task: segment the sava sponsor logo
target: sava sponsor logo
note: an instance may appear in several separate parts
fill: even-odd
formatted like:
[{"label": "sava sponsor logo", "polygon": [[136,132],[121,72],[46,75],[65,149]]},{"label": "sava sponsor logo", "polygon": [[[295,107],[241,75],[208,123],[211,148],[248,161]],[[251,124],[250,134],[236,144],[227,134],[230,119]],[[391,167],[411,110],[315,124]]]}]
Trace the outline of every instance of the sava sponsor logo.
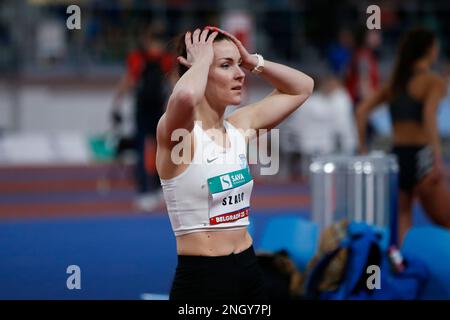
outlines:
[{"label": "sava sponsor logo", "polygon": [[245,182],[245,178],[243,174],[242,173],[239,173],[235,174],[228,174],[221,176],[220,175],[220,179],[221,185],[223,190],[229,189],[235,186],[235,185],[239,185],[240,183]]},{"label": "sava sponsor logo", "polygon": [[245,178],[243,174],[242,173],[238,173],[236,174],[230,174],[230,175],[233,185],[238,185],[242,183],[243,182],[245,182]]},{"label": "sava sponsor logo", "polygon": [[220,180],[221,184],[223,190],[229,189],[233,187],[230,176],[227,173],[226,175],[220,176]]}]

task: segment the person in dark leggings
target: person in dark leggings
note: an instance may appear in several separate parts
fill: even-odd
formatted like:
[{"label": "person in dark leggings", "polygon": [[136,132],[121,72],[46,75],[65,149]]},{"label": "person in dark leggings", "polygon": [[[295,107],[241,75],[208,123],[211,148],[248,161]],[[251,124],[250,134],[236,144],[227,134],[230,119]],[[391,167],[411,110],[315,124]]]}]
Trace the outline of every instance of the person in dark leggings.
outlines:
[{"label": "person in dark leggings", "polygon": [[437,113],[440,100],[446,95],[447,83],[438,75],[431,71],[432,64],[438,59],[439,46],[436,36],[429,30],[422,28],[416,28],[407,33],[401,41],[390,80],[386,85],[360,104],[357,115],[359,136],[360,140],[359,151],[365,154],[366,150],[364,133],[369,114],[378,106],[385,102],[389,103],[389,110],[393,126],[393,144],[392,153],[397,156],[399,167],[399,239],[403,240],[405,234],[412,224],[412,210],[414,198],[418,197],[427,214],[435,223],[450,229],[450,190],[445,176],[444,169],[441,144],[437,124]]}]

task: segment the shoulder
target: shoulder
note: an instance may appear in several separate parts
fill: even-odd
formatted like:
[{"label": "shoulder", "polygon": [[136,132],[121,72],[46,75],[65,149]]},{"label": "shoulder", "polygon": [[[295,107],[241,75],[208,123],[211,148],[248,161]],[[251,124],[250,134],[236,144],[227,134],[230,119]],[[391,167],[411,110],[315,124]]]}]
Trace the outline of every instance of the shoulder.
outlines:
[{"label": "shoulder", "polygon": [[249,106],[242,106],[232,112],[225,120],[235,128],[239,130],[245,130],[249,129],[245,126],[248,126],[246,117],[245,112],[246,108],[249,108]]},{"label": "shoulder", "polygon": [[229,117],[224,120],[228,122],[228,123],[234,130],[238,134],[243,137],[246,143],[256,135],[256,131],[255,130],[251,130],[248,124],[246,123],[249,122],[242,121],[242,117],[236,116],[233,117],[234,113],[238,112],[240,110],[235,110]]},{"label": "shoulder", "polygon": [[133,50],[135,51],[130,52],[127,57],[127,66],[129,70],[133,75],[135,77],[137,77],[140,68],[142,63],[142,55],[137,50]]},{"label": "shoulder", "polygon": [[447,88],[447,82],[443,77],[436,73],[432,72],[428,73],[423,76],[423,81],[426,86],[428,90],[426,91],[433,91],[437,90],[442,92],[445,93]]},{"label": "shoulder", "polygon": [[192,140],[194,136],[195,124],[192,127],[192,129],[183,128],[179,128],[172,131],[169,121],[171,121],[167,117],[166,111],[161,117],[158,122],[156,131],[158,147],[167,148],[165,149],[170,149],[182,139],[184,142],[187,137]]},{"label": "shoulder", "polygon": [[164,113],[159,120],[157,126],[157,130],[156,135],[157,133],[157,139],[158,147],[161,147],[165,149],[171,148],[171,133],[169,133],[169,131],[167,121],[167,115],[168,114]]},{"label": "shoulder", "polygon": [[446,82],[443,77],[438,74],[434,72],[431,72],[424,75],[424,77],[428,83],[431,83],[435,85],[445,85],[446,83]]},{"label": "shoulder", "polygon": [[160,145],[165,145],[168,140],[167,138],[166,121],[166,113],[164,113],[159,120],[157,126],[157,143]]},{"label": "shoulder", "polygon": [[132,50],[127,56],[127,60],[130,62],[140,61],[142,58],[142,54],[137,50]]}]

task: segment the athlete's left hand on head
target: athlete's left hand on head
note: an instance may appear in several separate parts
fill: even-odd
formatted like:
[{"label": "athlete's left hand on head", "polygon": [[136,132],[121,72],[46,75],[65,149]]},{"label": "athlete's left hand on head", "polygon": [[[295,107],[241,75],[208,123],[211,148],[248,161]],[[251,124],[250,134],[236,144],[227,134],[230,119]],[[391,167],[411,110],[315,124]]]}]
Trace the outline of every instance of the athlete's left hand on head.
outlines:
[{"label": "athlete's left hand on head", "polygon": [[210,26],[208,26],[204,28],[206,29],[210,29],[210,30],[219,32],[230,38],[237,47],[241,56],[242,61],[241,66],[246,69],[251,71],[257,64],[258,61],[256,57],[250,54],[241,42],[240,40],[239,40],[233,35],[219,28]]}]

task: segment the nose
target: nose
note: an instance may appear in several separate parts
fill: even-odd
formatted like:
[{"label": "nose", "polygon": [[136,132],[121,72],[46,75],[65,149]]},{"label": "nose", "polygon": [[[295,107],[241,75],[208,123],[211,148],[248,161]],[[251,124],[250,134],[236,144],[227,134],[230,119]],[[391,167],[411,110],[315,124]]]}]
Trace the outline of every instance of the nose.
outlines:
[{"label": "nose", "polygon": [[245,73],[244,73],[239,65],[237,65],[236,68],[235,75],[235,79],[238,80],[243,80],[245,77]]}]

